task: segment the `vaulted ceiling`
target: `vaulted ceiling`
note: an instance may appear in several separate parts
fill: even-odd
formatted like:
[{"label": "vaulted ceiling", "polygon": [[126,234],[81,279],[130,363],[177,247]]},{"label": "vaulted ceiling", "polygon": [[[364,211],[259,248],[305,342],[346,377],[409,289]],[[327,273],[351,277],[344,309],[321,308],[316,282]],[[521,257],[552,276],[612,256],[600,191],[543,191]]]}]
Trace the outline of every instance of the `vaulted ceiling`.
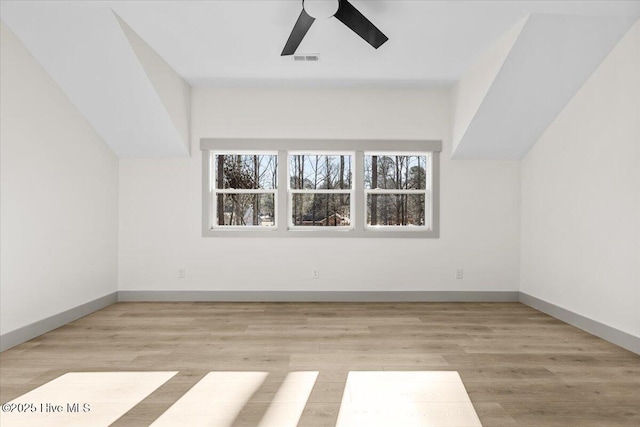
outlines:
[{"label": "vaulted ceiling", "polygon": [[[188,86],[231,85],[346,85],[393,86],[458,85],[453,94],[466,103],[454,133],[455,158],[520,158],[591,73],[640,15],[640,1],[350,1],[390,38],[376,51],[336,19],[316,20],[297,52],[319,54],[319,62],[297,62],[279,55],[303,6],[301,0],[211,1],[135,1],[47,2],[3,1],[0,7],[0,17],[26,46],[120,157],[178,157],[188,155]],[[494,134],[500,115],[510,110],[510,128],[498,135]],[[528,106],[539,97],[549,102],[532,111]],[[532,87],[536,90],[519,90],[520,102],[512,96],[514,88]],[[496,52],[506,33],[514,37]],[[526,132],[517,131],[519,123],[529,123]],[[543,97],[539,90],[548,91],[550,97]],[[464,97],[464,91],[469,89],[472,97]]]}]

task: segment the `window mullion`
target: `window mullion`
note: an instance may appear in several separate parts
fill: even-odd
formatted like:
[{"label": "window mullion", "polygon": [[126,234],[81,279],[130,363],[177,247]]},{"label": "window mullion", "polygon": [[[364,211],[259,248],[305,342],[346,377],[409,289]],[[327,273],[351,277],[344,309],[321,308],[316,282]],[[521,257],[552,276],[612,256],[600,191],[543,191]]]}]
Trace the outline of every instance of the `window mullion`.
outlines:
[{"label": "window mullion", "polygon": [[424,194],[429,190],[423,189],[364,189],[365,194],[374,194],[372,195],[379,194],[387,195],[402,194]]},{"label": "window mullion", "polygon": [[347,189],[342,190],[338,189],[306,189],[302,190],[294,189],[289,190],[291,194],[351,194],[353,190]]},{"label": "window mullion", "polygon": [[277,181],[276,210],[276,224],[278,233],[287,233],[290,214],[290,204],[288,200],[289,175],[288,158],[288,152],[285,150],[278,150],[277,167]]},{"label": "window mullion", "polygon": [[352,225],[356,231],[364,231],[366,220],[366,207],[364,189],[364,151],[356,151],[355,153],[353,177],[353,190],[355,194],[351,197],[351,214],[353,218],[353,222]]},{"label": "window mullion", "polygon": [[214,193],[223,194],[274,194],[278,191],[275,189],[261,189],[263,188],[255,189],[244,189],[226,188],[224,189],[216,189]]},{"label": "window mullion", "polygon": [[[214,157],[212,152],[207,152],[209,158],[205,161],[206,169],[206,176],[205,181],[203,184],[206,188],[207,193],[209,198],[209,211],[206,216],[206,220],[205,229],[210,230],[213,226],[216,220],[215,214],[217,211],[217,201],[215,198],[213,177],[215,176],[214,162],[213,159]],[[204,152],[203,157],[204,159]]]}]

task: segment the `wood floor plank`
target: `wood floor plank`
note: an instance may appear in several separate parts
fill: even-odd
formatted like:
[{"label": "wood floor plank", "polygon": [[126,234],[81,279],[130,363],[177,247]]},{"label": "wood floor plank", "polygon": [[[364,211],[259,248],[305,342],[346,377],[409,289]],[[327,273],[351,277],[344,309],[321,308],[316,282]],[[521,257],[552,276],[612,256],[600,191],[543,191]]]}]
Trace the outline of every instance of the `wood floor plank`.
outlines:
[{"label": "wood floor plank", "polygon": [[517,426],[553,427],[640,426],[640,357],[520,303],[211,303],[204,302],[148,303],[117,303],[0,354],[0,400],[5,403],[69,372],[152,371],[179,371],[179,373],[113,424],[117,427],[149,425],[210,371],[245,371],[268,372],[266,380],[236,418],[233,426],[257,426],[290,371],[318,371],[318,376],[301,417],[299,426],[335,426],[349,371],[458,371],[484,427]]}]

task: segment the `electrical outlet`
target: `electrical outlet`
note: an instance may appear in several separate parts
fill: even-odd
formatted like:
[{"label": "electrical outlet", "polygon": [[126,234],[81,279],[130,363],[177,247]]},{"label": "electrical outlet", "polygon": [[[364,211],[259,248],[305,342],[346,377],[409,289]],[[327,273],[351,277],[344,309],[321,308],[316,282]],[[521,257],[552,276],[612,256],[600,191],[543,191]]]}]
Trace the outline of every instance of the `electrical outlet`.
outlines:
[{"label": "electrical outlet", "polygon": [[315,267],[317,268],[313,268],[312,271],[311,275],[312,279],[318,279],[320,277],[319,268]]},{"label": "electrical outlet", "polygon": [[457,270],[456,268],[456,276],[455,274],[456,279],[463,279],[463,270],[462,268],[458,268]]},{"label": "electrical outlet", "polygon": [[186,277],[186,269],[184,268],[179,268],[178,271],[178,278],[182,279]]}]

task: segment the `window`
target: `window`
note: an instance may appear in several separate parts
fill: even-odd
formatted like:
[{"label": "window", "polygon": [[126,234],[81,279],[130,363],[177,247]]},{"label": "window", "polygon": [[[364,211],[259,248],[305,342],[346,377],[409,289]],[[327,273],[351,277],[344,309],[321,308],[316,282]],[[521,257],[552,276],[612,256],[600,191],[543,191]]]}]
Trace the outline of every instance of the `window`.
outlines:
[{"label": "window", "polygon": [[280,140],[202,139],[203,161],[203,236],[256,236],[289,237],[439,237],[439,154],[442,144],[438,141]]},{"label": "window", "polygon": [[388,152],[372,153],[365,152],[365,189],[367,213],[367,227],[416,227],[431,228],[431,173],[429,169],[431,162],[431,153],[392,153]]},{"label": "window", "polygon": [[353,184],[352,175],[353,155],[345,154],[329,154],[303,153],[289,153],[289,207],[291,220],[289,224],[290,228],[319,227],[337,227],[351,229],[351,217],[353,197]]},{"label": "window", "polygon": [[213,217],[211,223],[212,228],[275,227],[276,216],[277,184],[277,154],[269,153],[253,153],[249,154],[213,152],[211,156],[211,166],[213,181],[212,195],[211,200]]}]

